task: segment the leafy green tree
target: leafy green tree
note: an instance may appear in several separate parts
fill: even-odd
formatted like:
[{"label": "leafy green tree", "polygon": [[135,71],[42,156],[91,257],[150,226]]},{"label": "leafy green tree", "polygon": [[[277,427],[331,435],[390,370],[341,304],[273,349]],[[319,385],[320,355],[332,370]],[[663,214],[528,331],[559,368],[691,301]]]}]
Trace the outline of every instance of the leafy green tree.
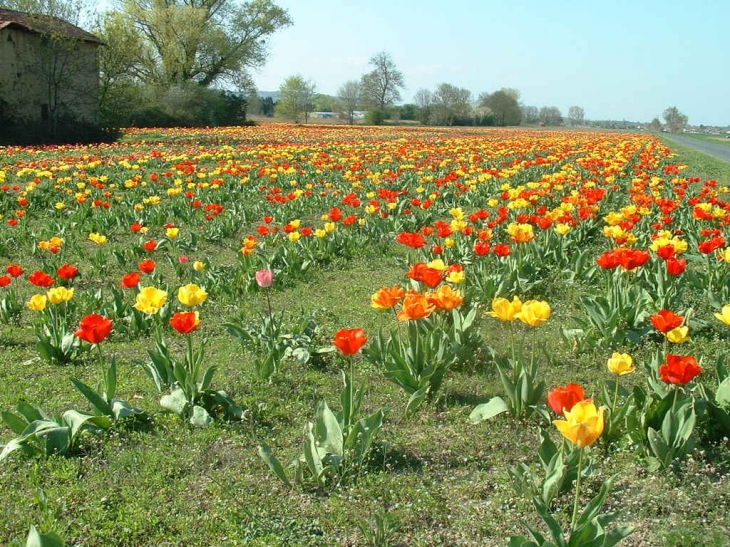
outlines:
[{"label": "leafy green tree", "polygon": [[[266,39],[280,29],[293,24],[288,12],[268,0],[252,0],[242,3],[231,0],[119,0],[119,10],[129,28],[134,28],[138,39],[137,56],[133,70],[143,82],[159,84],[165,87],[189,81],[196,82],[204,86],[223,81],[234,81],[249,69],[263,66],[267,57]],[[113,42],[108,47],[116,47]]]},{"label": "leafy green tree", "polygon": [[495,124],[499,126],[510,126],[519,125],[522,121],[522,111],[518,103],[519,91],[508,88],[504,88],[490,94],[486,93],[480,94],[478,102],[480,106],[489,108],[494,117]]},{"label": "leafy green tree", "polygon": [[397,102],[401,99],[400,91],[404,86],[403,74],[397,70],[396,66],[389,53],[385,52],[379,52],[370,59],[369,64],[373,66],[373,70],[362,77],[362,90],[365,103],[372,108],[378,109],[384,111],[389,106]]},{"label": "leafy green tree", "polygon": [[651,122],[649,125],[649,129],[652,131],[656,132],[660,132],[662,129],[662,125],[659,119],[655,117]]},{"label": "leafy green tree", "polygon": [[662,117],[664,118],[668,131],[674,133],[682,131],[687,125],[688,121],[688,117],[680,112],[677,107],[673,106],[668,108],[663,112]]},{"label": "leafy green tree", "polygon": [[300,75],[294,75],[286,79],[279,89],[279,100],[276,106],[277,113],[298,123],[303,113],[305,124],[308,120],[308,115],[314,108],[314,99],[316,91],[315,84],[310,81],[306,80]]},{"label": "leafy green tree", "polygon": [[471,116],[471,93],[468,89],[462,88],[446,83],[441,83],[432,94],[432,122],[438,125],[443,125],[452,126],[457,121],[462,124]]},{"label": "leafy green tree", "polygon": [[361,108],[363,99],[362,92],[362,86],[360,82],[356,80],[351,80],[344,83],[339,89],[337,94],[339,103],[339,110],[348,120],[350,124],[354,124],[354,113]]},{"label": "leafy green tree", "polygon": [[552,107],[541,107],[539,113],[539,121],[543,124],[547,126],[557,126],[562,125],[563,121],[562,113],[559,108],[554,106]]}]

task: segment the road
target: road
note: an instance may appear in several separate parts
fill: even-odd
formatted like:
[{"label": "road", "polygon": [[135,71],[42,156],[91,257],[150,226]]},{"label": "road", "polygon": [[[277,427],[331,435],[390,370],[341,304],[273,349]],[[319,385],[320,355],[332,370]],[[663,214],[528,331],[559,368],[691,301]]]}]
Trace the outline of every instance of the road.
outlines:
[{"label": "road", "polygon": [[693,138],[676,135],[661,134],[662,136],[678,144],[684,145],[695,149],[717,159],[730,163],[730,145],[720,143],[716,144]]}]

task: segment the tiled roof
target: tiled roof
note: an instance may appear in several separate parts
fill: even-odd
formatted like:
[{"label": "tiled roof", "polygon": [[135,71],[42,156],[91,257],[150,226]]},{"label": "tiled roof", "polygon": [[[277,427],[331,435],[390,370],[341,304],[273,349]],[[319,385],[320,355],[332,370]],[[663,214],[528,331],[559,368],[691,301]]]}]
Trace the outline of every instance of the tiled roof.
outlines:
[{"label": "tiled roof", "polygon": [[7,27],[19,27],[27,31],[42,34],[59,35],[80,40],[101,44],[103,42],[99,38],[88,32],[59,18],[43,15],[38,15],[14,11],[12,10],[0,9],[0,29]]}]

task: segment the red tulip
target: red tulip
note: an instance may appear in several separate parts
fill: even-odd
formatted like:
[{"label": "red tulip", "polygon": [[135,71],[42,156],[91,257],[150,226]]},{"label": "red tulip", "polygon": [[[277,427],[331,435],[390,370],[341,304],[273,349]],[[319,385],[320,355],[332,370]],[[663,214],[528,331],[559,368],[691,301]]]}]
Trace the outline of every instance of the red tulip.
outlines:
[{"label": "red tulip", "polygon": [[548,395],[548,403],[555,413],[562,416],[565,410],[570,411],[576,403],[585,400],[585,393],[583,388],[579,384],[572,383],[563,387],[559,386],[553,389]]},{"label": "red tulip", "polygon": [[140,271],[146,274],[151,274],[156,269],[156,264],[154,260],[149,259],[141,261],[138,266]]},{"label": "red tulip", "polygon": [[698,364],[696,358],[691,356],[683,356],[667,354],[667,363],[660,366],[659,370],[662,379],[665,383],[670,384],[684,385],[692,381],[698,375],[702,372],[702,368]]},{"label": "red tulip", "polygon": [[9,275],[13,277],[17,277],[23,274],[24,272],[23,268],[18,264],[11,264],[7,267],[6,271]]},{"label": "red tulip", "polygon": [[78,268],[74,266],[69,264],[64,264],[66,265],[61,266],[57,271],[58,276],[63,279],[68,280],[73,278],[77,276],[79,272]]},{"label": "red tulip", "polygon": [[198,328],[200,324],[199,312],[179,312],[174,314],[170,322],[170,323],[180,334],[189,334]]},{"label": "red tulip", "polygon": [[685,272],[687,267],[687,263],[686,259],[681,259],[671,258],[666,261],[667,271],[670,275],[674,276],[678,276]]},{"label": "red tulip", "polygon": [[124,288],[133,288],[139,285],[141,276],[139,272],[132,272],[123,276],[121,286]]},{"label": "red tulip", "polygon": [[31,283],[39,287],[47,288],[54,284],[54,279],[48,274],[44,272],[40,271],[34,271],[28,278]]},{"label": "red tulip", "polygon": [[78,330],[74,332],[75,336],[83,340],[92,344],[98,344],[104,340],[109,334],[113,327],[113,322],[108,318],[95,314],[91,314],[84,317],[81,321]]},{"label": "red tulip", "polygon": [[336,333],[333,343],[340,351],[344,355],[353,355],[358,353],[368,340],[363,329],[358,328],[354,329],[342,329]]},{"label": "red tulip", "polygon": [[652,323],[656,329],[665,334],[678,327],[681,326],[684,321],[684,317],[676,314],[669,310],[662,310],[650,317]]},{"label": "red tulip", "polygon": [[12,278],[9,276],[0,276],[0,287],[6,287],[11,284]]}]

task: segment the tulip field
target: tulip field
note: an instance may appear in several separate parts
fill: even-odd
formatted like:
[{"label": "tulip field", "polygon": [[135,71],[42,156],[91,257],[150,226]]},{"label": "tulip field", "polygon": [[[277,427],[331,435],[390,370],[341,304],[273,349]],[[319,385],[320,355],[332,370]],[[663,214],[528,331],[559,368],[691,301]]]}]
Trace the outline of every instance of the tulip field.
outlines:
[{"label": "tulip field", "polygon": [[91,546],[507,546],[511,547],[726,546],[730,537],[730,166],[642,134],[454,128],[271,126],[129,131],[118,144],[0,149],[0,544]]}]

